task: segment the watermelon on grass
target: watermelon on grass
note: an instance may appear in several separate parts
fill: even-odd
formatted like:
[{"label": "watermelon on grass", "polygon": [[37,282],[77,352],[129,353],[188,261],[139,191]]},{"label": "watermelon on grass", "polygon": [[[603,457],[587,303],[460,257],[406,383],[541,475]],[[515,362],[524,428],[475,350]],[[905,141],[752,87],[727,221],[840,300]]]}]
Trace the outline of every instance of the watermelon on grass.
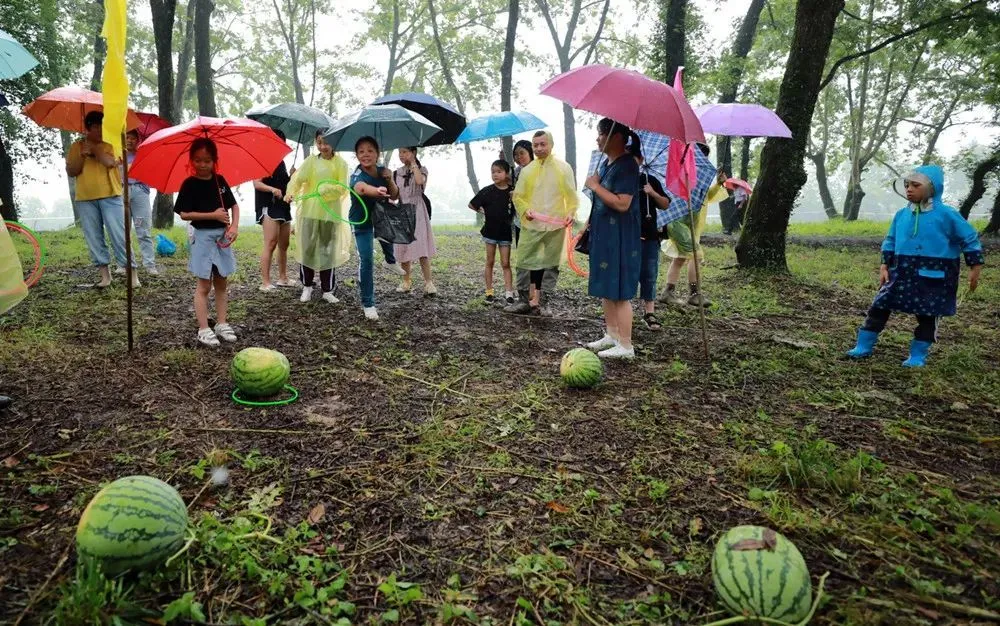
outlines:
[{"label": "watermelon on grass", "polygon": [[603,367],[599,358],[592,352],[583,348],[577,348],[566,353],[562,359],[560,369],[561,376],[567,386],[575,388],[590,388],[596,385],[602,377]]},{"label": "watermelon on grass", "polygon": [[734,615],[765,617],[789,623],[798,623],[808,615],[812,602],[812,587],[806,563],[795,545],[782,535],[770,529],[756,526],[738,526],[728,531],[717,543],[712,560],[712,570],[714,586],[721,600]]},{"label": "watermelon on grass", "polygon": [[81,516],[76,533],[77,550],[80,558],[91,558],[97,560],[105,573],[113,575],[132,569],[142,569],[157,565],[177,551],[183,543],[188,525],[187,509],[179,493],[167,483],[149,476],[130,476],[113,481],[94,496]]},{"label": "watermelon on grass", "polygon": [[283,389],[290,376],[290,366],[286,357],[281,352],[259,347],[249,347],[238,352],[233,359],[230,370],[232,380],[243,395],[254,398],[273,396]]}]

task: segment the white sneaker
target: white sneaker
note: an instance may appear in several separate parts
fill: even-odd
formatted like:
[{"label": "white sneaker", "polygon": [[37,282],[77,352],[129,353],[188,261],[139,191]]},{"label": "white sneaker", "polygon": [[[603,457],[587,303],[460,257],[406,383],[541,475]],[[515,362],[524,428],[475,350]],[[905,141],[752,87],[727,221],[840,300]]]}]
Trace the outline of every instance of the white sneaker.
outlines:
[{"label": "white sneaker", "polygon": [[124,275],[127,273],[126,272],[125,268],[121,267],[116,267],[114,271],[114,274],[119,275]]},{"label": "white sneaker", "polygon": [[596,341],[586,344],[585,348],[595,351],[604,350],[618,345],[617,341],[606,333],[602,338]]},{"label": "white sneaker", "polygon": [[237,342],[237,337],[232,327],[227,323],[220,323],[215,326],[214,331],[216,336],[227,342]]},{"label": "white sneaker", "polygon": [[389,272],[394,273],[401,276],[405,276],[405,272],[399,263],[391,264],[387,262],[383,262],[383,267],[386,268]]},{"label": "white sneaker", "polygon": [[311,298],[313,287],[304,287],[302,293],[300,297],[300,302],[308,302]]},{"label": "white sneaker", "polygon": [[211,347],[217,347],[221,344],[212,329],[208,328],[204,328],[199,330],[197,337],[199,342],[204,345]]},{"label": "white sneaker", "polygon": [[332,292],[326,292],[322,294],[322,300],[326,301],[332,304],[337,304],[341,301],[336,297],[334,296]]},{"label": "white sneaker", "polygon": [[615,346],[597,353],[600,358],[611,358],[634,359],[635,357],[634,347],[625,347],[620,344],[616,344]]},{"label": "white sneaker", "polygon": [[259,291],[263,292],[267,292],[274,291],[278,288],[273,284],[263,285],[263,284],[259,287]]},{"label": "white sneaker", "polygon": [[373,321],[377,321],[379,318],[377,310],[375,307],[364,307],[363,309],[366,319]]},{"label": "white sneaker", "polygon": [[150,266],[146,268],[145,268],[147,273],[155,276],[160,275],[161,272],[157,266]]}]

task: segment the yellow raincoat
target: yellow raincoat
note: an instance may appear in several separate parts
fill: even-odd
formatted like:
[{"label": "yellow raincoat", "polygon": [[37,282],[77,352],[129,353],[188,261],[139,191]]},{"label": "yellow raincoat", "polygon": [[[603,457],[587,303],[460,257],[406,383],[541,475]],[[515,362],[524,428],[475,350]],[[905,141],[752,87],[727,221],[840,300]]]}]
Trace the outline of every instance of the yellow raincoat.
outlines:
[{"label": "yellow raincoat", "polygon": [[568,164],[551,155],[543,159],[536,159],[522,169],[512,196],[516,211],[521,221],[521,232],[516,254],[515,267],[520,270],[535,270],[559,267],[565,251],[565,226],[536,219],[529,220],[524,216],[527,211],[561,220],[575,217],[579,201],[575,188],[573,173]]},{"label": "yellow raincoat", "polygon": [[0,219],[0,314],[4,313],[16,305],[27,295],[28,289],[23,280],[23,271],[18,255],[5,224]]},{"label": "yellow raincoat", "polygon": [[[693,236],[698,252],[698,259],[703,261],[704,255],[703,251],[698,243],[706,225],[708,210],[709,205],[719,203],[727,199],[729,195],[724,186],[716,183],[709,188],[701,209],[695,217],[695,224]],[[684,254],[679,251],[673,240],[668,239],[663,245],[663,250],[666,255],[672,259],[681,258],[690,258],[691,254]]]},{"label": "yellow raincoat", "polygon": [[[296,240],[297,244],[296,257],[300,264],[317,271],[336,268],[346,263],[349,257],[352,235],[347,221],[350,195],[346,187],[348,183],[348,165],[341,156],[335,153],[331,159],[325,159],[318,155],[313,155],[305,159],[288,184],[287,193],[294,195],[297,206],[295,220]],[[342,184],[333,184],[323,181],[336,181]]]}]

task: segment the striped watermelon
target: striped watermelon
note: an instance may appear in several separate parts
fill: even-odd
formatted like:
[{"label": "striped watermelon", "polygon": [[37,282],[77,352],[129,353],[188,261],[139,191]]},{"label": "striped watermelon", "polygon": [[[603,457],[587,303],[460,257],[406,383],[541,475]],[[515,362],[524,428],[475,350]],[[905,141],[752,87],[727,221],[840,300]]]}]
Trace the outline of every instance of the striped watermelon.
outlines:
[{"label": "striped watermelon", "polygon": [[84,511],[79,522],[76,535],[77,549],[80,558],[93,558],[99,561],[104,571],[110,575],[133,569],[141,569],[159,564],[178,550],[183,543],[188,523],[186,506],[177,491],[165,482],[148,476],[129,476],[112,482],[96,494]]},{"label": "striped watermelon", "polygon": [[583,348],[577,348],[566,353],[562,359],[560,369],[561,376],[567,386],[575,388],[590,388],[594,386],[600,381],[603,371],[601,360],[592,352]]},{"label": "striped watermelon", "polygon": [[283,389],[290,376],[290,366],[288,360],[282,353],[269,349],[257,347],[252,347],[241,350],[234,356],[231,366],[230,371],[233,382],[244,395],[255,398],[260,397],[273,396]]},{"label": "striped watermelon", "polygon": [[809,573],[804,559],[793,543],[776,531],[756,526],[738,526],[728,531],[716,545],[712,561],[713,580],[717,594],[733,614],[738,615],[769,618],[789,623],[798,623],[808,615],[812,602],[812,591]]}]

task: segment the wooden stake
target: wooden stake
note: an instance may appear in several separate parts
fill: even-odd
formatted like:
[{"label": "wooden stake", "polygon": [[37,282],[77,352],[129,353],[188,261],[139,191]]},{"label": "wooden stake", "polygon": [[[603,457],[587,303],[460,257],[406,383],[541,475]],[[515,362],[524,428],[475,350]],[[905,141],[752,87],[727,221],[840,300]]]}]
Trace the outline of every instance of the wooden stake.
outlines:
[{"label": "wooden stake", "polygon": [[[691,181],[687,180],[688,194],[687,204],[688,208],[692,240],[692,259],[689,261],[694,264],[699,293],[700,295],[703,287],[701,279],[700,268],[700,263],[698,257],[698,253],[700,249],[700,243],[699,238],[696,234],[695,218],[691,202]],[[698,304],[699,309],[703,343],[704,353],[706,361],[710,361],[710,354],[707,333],[707,325],[704,305]],[[683,161],[686,159],[691,148],[691,143],[685,145],[685,152],[682,158],[682,171],[683,169]]]},{"label": "wooden stake", "polygon": [[128,351],[132,352],[134,347],[133,324],[133,280],[134,270],[132,266],[131,227],[130,197],[128,179],[128,166],[126,142],[126,135],[123,131],[121,135],[122,149],[123,194],[124,206],[124,224],[126,260],[127,306],[127,335]]}]

